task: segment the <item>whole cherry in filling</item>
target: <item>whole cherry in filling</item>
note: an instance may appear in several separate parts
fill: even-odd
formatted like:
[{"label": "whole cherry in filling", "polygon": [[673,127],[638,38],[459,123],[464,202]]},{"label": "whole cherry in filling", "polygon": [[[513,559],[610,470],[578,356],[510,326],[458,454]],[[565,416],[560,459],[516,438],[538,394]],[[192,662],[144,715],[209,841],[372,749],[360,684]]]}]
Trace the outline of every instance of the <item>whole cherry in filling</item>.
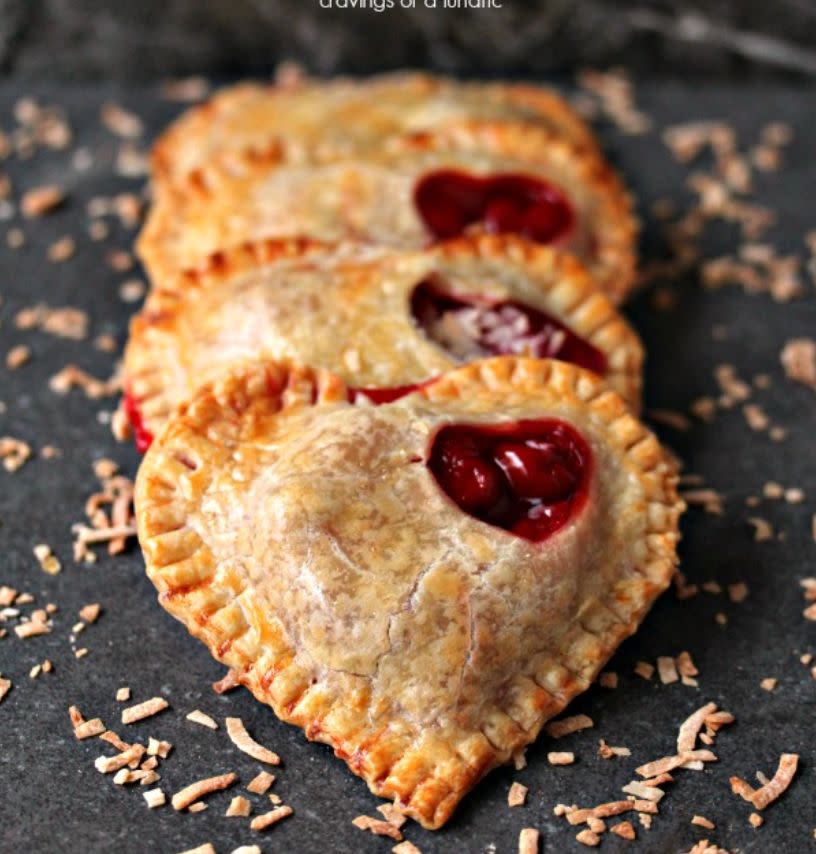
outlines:
[{"label": "whole cherry in filling", "polygon": [[592,454],[587,443],[574,427],[559,419],[538,419],[486,426],[452,424],[442,427],[433,439],[428,465],[439,486],[465,513],[534,542],[544,541],[569,522],[582,508],[587,498],[592,468]]},{"label": "whole cherry in filling", "polygon": [[540,243],[550,243],[565,237],[575,224],[573,208],[562,191],[546,181],[526,175],[509,173],[482,177],[455,170],[438,170],[423,177],[416,186],[414,198],[416,208],[424,223],[435,239],[444,240],[459,236],[470,227],[479,226],[488,233],[514,233]]},{"label": "whole cherry in filling", "polygon": [[460,361],[469,361],[487,356],[515,354],[541,358],[553,358],[573,363],[602,375],[606,373],[607,363],[605,354],[574,333],[562,323],[545,312],[519,301],[491,299],[482,295],[462,295],[451,293],[439,276],[432,276],[416,286],[411,297],[411,310],[416,323],[423,329],[428,337]]}]

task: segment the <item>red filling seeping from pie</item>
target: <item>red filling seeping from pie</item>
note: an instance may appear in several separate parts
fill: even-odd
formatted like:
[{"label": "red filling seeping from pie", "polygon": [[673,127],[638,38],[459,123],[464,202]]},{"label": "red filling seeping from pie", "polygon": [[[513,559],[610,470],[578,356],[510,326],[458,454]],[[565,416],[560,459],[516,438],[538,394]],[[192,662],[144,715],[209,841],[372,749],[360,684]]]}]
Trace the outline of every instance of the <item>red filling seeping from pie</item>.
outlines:
[{"label": "red filling seeping from pie", "polygon": [[482,426],[453,424],[442,427],[433,439],[428,466],[443,491],[467,514],[534,542],[541,542],[566,525],[583,508],[588,495],[592,464],[592,454],[587,442],[572,426],[559,419],[537,419],[499,425]]},{"label": "red filling seeping from pie", "polygon": [[150,446],[153,440],[153,436],[150,431],[146,428],[138,400],[133,396],[129,389],[126,389],[123,396],[123,409],[131,427],[136,448],[141,453],[145,453]]},{"label": "red filling seeping from pie", "polygon": [[511,173],[482,177],[455,170],[438,170],[423,177],[416,186],[414,196],[415,206],[424,223],[436,240],[445,240],[459,236],[472,226],[479,226],[487,233],[501,234],[512,233],[540,243],[551,243],[562,239],[573,229],[576,219],[572,206],[563,192],[557,187],[543,180],[525,175]]},{"label": "red filling seeping from pie", "polygon": [[601,375],[607,372],[607,361],[604,354],[547,313],[519,301],[494,299],[477,295],[458,295],[447,291],[439,277],[432,276],[415,287],[411,299],[411,308],[415,321],[425,332],[427,336],[457,359],[463,362],[494,355],[525,355],[537,358],[553,358],[572,363]]}]

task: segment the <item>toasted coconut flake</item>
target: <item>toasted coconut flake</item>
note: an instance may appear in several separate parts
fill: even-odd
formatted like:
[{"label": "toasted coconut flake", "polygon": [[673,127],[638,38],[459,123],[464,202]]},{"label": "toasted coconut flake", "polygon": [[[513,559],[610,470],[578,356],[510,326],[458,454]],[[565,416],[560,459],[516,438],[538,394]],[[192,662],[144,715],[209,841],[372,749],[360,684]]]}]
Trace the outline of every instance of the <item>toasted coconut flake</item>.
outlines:
[{"label": "toasted coconut flake", "polygon": [[89,624],[96,622],[101,612],[101,606],[97,603],[93,603],[84,606],[79,612],[80,618]]},{"label": "toasted coconut flake", "polygon": [[390,837],[397,841],[402,840],[402,835],[399,829],[387,821],[380,820],[366,815],[360,815],[352,820],[352,824],[359,829],[363,830],[367,830],[376,835]]},{"label": "toasted coconut flake", "polygon": [[569,765],[573,764],[575,760],[575,756],[573,752],[549,752],[547,755],[548,762],[552,765]]},{"label": "toasted coconut flake", "polygon": [[728,594],[731,601],[735,603],[741,603],[746,599],[749,593],[748,586],[743,582],[739,582],[728,585]]},{"label": "toasted coconut flake", "polygon": [[797,770],[799,757],[797,754],[782,754],[776,772],[771,780],[753,793],[749,799],[757,810],[762,811],[771,803],[780,797],[790,785]]},{"label": "toasted coconut flake", "polygon": [[121,378],[117,371],[108,380],[100,380],[85,371],[74,364],[68,364],[49,379],[49,388],[54,392],[62,395],[67,394],[72,388],[80,388],[89,399],[95,400],[117,394],[121,389]]},{"label": "toasted coconut flake", "polygon": [[595,847],[600,845],[601,837],[596,833],[589,829],[586,829],[579,832],[576,836],[576,840],[582,844],[589,847]]},{"label": "toasted coconut flake", "polygon": [[699,671],[696,667],[688,651],[683,651],[676,657],[675,662],[677,670],[680,673],[681,677],[693,677],[698,675]]},{"label": "toasted coconut flake", "polygon": [[[115,748],[121,752],[129,749],[132,745],[124,741],[113,731],[108,730],[101,734],[100,739],[112,744]],[[149,754],[149,748],[146,752]]]},{"label": "toasted coconut flake", "polygon": [[275,776],[267,771],[262,771],[254,777],[246,787],[248,791],[254,794],[264,795],[275,781]]},{"label": "toasted coconut flake", "polygon": [[149,809],[154,809],[166,804],[166,798],[165,794],[161,788],[157,788],[152,790],[144,791],[143,796]]},{"label": "toasted coconut flake", "polygon": [[188,812],[193,814],[205,811],[209,807],[206,803],[199,801],[194,803],[188,808]]},{"label": "toasted coconut flake", "polygon": [[[250,828],[255,831],[261,831],[270,827],[289,816],[293,814],[293,809],[285,804],[276,808],[253,819],[250,824]],[[392,837],[398,840],[402,838],[401,833],[386,822],[377,822],[378,825],[386,825],[398,835]]]},{"label": "toasted coconut flake", "polygon": [[213,690],[219,695],[239,687],[241,683],[237,671],[230,669],[222,679],[212,684]]},{"label": "toasted coconut flake", "polygon": [[655,670],[654,666],[647,662],[643,661],[638,661],[633,671],[638,675],[647,680],[651,679]]},{"label": "toasted coconut flake", "polygon": [[548,723],[545,727],[546,734],[552,738],[557,739],[581,730],[593,727],[594,723],[590,717],[584,714],[578,714]]},{"label": "toasted coconut flake", "polygon": [[408,840],[404,840],[396,845],[391,849],[393,854],[422,854],[420,849]]},{"label": "toasted coconut flake", "polygon": [[133,113],[114,103],[107,103],[102,108],[100,116],[105,127],[117,136],[130,139],[138,137],[143,133],[143,124],[140,118]]},{"label": "toasted coconut flake", "polygon": [[123,725],[129,725],[153,716],[168,708],[170,704],[163,698],[159,697],[155,697],[136,705],[123,709],[121,717]]},{"label": "toasted coconut flake", "polygon": [[618,674],[610,671],[606,671],[601,673],[598,681],[601,686],[608,689],[614,689],[618,687]]},{"label": "toasted coconut flake", "polygon": [[710,830],[714,830],[716,826],[713,822],[702,816],[694,815],[691,820],[691,824],[698,826],[703,827]]},{"label": "toasted coconut flake", "polygon": [[514,807],[521,806],[525,804],[528,791],[528,788],[522,784],[514,781],[512,784],[508,793],[508,807]]},{"label": "toasted coconut flake", "polygon": [[225,722],[228,735],[235,746],[240,750],[258,761],[274,765],[280,764],[280,759],[277,754],[257,743],[249,734],[240,718],[227,717]]},{"label": "toasted coconut flake", "polygon": [[748,820],[752,827],[757,828],[761,826],[764,822],[764,818],[760,815],[755,812],[750,814]]},{"label": "toasted coconut flake", "polygon": [[11,689],[13,684],[10,679],[0,677],[0,701],[1,703]]},{"label": "toasted coconut flake", "polygon": [[14,602],[19,592],[9,586],[4,585],[0,587],[0,607],[6,607],[11,606]]},{"label": "toasted coconut flake", "polygon": [[816,390],[816,340],[808,338],[798,338],[787,341],[780,355],[780,360],[788,378]]},{"label": "toasted coconut flake", "polygon": [[57,185],[45,185],[30,190],[24,193],[21,199],[20,208],[24,216],[28,218],[40,217],[60,206],[65,199],[65,192]]},{"label": "toasted coconut flake", "polygon": [[707,840],[700,840],[687,852],[684,854],[731,854],[725,849],[723,849],[714,843],[711,843]]},{"label": "toasted coconut flake", "polygon": [[98,717],[79,724],[74,731],[75,736],[77,740],[81,740],[100,735],[106,730],[104,723]]},{"label": "toasted coconut flake", "polygon": [[262,854],[261,848],[256,845],[248,845],[246,846],[240,846],[233,850],[232,854]]},{"label": "toasted coconut flake", "polygon": [[665,757],[644,764],[635,769],[637,774],[645,778],[653,778],[669,772],[677,768],[687,768],[692,762],[703,762],[716,761],[717,757],[714,753],[706,749],[690,750],[674,756]]},{"label": "toasted coconut flake", "polygon": [[174,809],[180,812],[208,794],[225,789],[234,784],[238,778],[234,771],[224,774],[200,780],[186,787],[172,796],[171,802]]},{"label": "toasted coconut flake", "polygon": [[21,639],[25,639],[50,633],[51,629],[46,623],[38,621],[32,619],[27,622],[19,624],[14,627],[15,634]]},{"label": "toasted coconut flake", "polygon": [[138,744],[134,744],[126,750],[119,754],[113,757],[109,757],[101,756],[96,759],[94,764],[97,770],[104,774],[113,773],[135,761],[138,763],[145,751],[144,745]]},{"label": "toasted coconut flake", "polygon": [[377,811],[383,815],[384,819],[397,828],[401,828],[408,819],[405,815],[394,803],[386,803],[377,807]]},{"label": "toasted coconut flake", "polygon": [[771,692],[775,689],[778,683],[777,678],[769,677],[761,680],[760,685],[761,688],[766,691]]},{"label": "toasted coconut flake", "polygon": [[217,854],[216,850],[211,843],[205,843],[193,849],[190,849],[180,853],[183,854]]},{"label": "toasted coconut flake", "polygon": [[659,678],[663,684],[671,684],[678,681],[679,678],[674,659],[668,656],[659,656],[657,659],[657,666]]},{"label": "toasted coconut flake", "polygon": [[218,724],[214,719],[205,713],[197,709],[195,709],[186,715],[186,719],[193,722],[214,730],[218,730]]},{"label": "toasted coconut flake", "polygon": [[22,440],[14,438],[10,436],[0,437],[0,458],[6,471],[12,473],[20,469],[30,457],[32,452],[30,445]]},{"label": "toasted coconut flake", "polygon": [[678,735],[677,744],[677,751],[679,755],[693,750],[695,746],[697,736],[705,722],[705,718],[717,711],[717,707],[715,703],[709,703],[696,711],[681,724]]},{"label": "toasted coconut flake", "polygon": [[225,816],[228,817],[247,817],[250,815],[252,807],[250,801],[244,797],[239,795],[232,799],[226,811]]},{"label": "toasted coconut flake", "polygon": [[115,697],[116,701],[121,702],[127,702],[131,696],[131,692],[129,686],[123,686],[117,690]]},{"label": "toasted coconut flake", "polygon": [[646,813],[657,813],[657,805],[651,801],[641,800],[621,800],[602,804],[593,808],[575,809],[566,813],[567,820],[572,826],[584,823],[590,818],[609,818],[630,811],[636,811]]},{"label": "toasted coconut flake", "polygon": [[622,787],[623,792],[648,801],[659,803],[666,793],[656,786],[647,785],[645,781],[637,781],[635,780]]},{"label": "toasted coconut flake", "polygon": [[608,745],[604,739],[600,739],[599,742],[598,755],[604,759],[611,759],[615,757],[627,757],[631,755],[631,749],[622,746],[618,747]]},{"label": "toasted coconut flake", "polygon": [[624,839],[632,841],[636,839],[636,832],[630,821],[623,821],[616,824],[610,828],[611,832]]},{"label": "toasted coconut flake", "polygon": [[10,349],[6,356],[6,365],[9,370],[15,370],[28,362],[31,358],[31,352],[30,348],[24,345],[19,345]]},{"label": "toasted coconut flake", "polygon": [[538,830],[534,828],[523,828],[520,832],[518,850],[518,854],[538,854],[539,848],[539,842],[540,834]]}]

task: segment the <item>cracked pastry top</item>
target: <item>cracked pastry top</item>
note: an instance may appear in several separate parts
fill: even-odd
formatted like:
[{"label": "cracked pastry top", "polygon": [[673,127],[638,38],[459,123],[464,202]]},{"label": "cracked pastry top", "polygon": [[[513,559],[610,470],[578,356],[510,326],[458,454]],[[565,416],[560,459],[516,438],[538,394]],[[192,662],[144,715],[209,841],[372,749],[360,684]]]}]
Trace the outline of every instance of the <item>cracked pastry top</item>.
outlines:
[{"label": "cracked pastry top", "polygon": [[555,91],[545,87],[507,82],[464,82],[426,74],[403,72],[356,80],[345,77],[326,81],[304,78],[289,86],[248,82],[222,89],[205,103],[191,109],[174,122],[155,145],[152,158],[152,175],[158,191],[189,178],[199,169],[215,162],[228,167],[235,155],[278,163],[317,162],[353,155],[364,156],[376,152],[388,136],[427,131],[466,119],[521,122],[553,132],[584,148],[597,149],[597,144],[588,126]]},{"label": "cracked pastry top", "polygon": [[436,132],[392,139],[365,159],[351,158],[320,165],[282,166],[236,157],[227,169],[214,163],[200,169],[196,180],[158,195],[138,242],[139,253],[155,283],[163,287],[178,270],[197,267],[209,253],[263,238],[299,235],[330,241],[350,240],[417,250],[457,236],[490,233],[512,234],[577,255],[607,293],[618,303],[634,285],[636,226],[630,198],[613,169],[596,153],[583,152],[561,138],[540,129],[505,123],[464,122]]},{"label": "cracked pastry top", "polygon": [[676,492],[676,467],[655,438],[598,377],[575,366],[551,360],[501,357],[463,366],[381,405],[351,391],[333,374],[277,362],[245,363],[201,389],[174,415],[145,456],[135,487],[139,539],[161,604],[282,719],[302,728],[308,738],[326,743],[378,794],[430,829],[443,825],[463,796],[492,768],[509,760],[537,737],[542,725],[589,685],[618,644],[632,632],[673,575],[681,503]]},{"label": "cracked pastry top", "polygon": [[172,410],[202,382],[213,379],[233,361],[255,357],[286,358],[331,370],[355,388],[393,388],[424,381],[464,362],[491,355],[514,354],[562,359],[598,373],[634,407],[639,409],[643,352],[636,334],[574,258],[512,237],[480,236],[443,243],[423,253],[350,245],[322,244],[304,240],[263,241],[213,256],[199,271],[183,273],[167,290],[155,289],[133,322],[125,356],[126,409],[142,448],[159,431]]}]

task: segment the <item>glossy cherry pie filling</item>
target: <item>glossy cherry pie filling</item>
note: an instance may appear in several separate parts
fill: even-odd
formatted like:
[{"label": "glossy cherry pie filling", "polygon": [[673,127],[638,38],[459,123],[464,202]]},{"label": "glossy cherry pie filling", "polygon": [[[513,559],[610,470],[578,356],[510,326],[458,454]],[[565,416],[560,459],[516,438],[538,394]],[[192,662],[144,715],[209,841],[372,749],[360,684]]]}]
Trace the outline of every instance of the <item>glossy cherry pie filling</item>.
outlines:
[{"label": "glossy cherry pie filling", "polygon": [[428,466],[442,489],[465,513],[534,542],[541,542],[566,525],[582,509],[588,494],[592,465],[592,454],[587,443],[572,426],[558,419],[540,419],[500,425],[482,426],[453,424],[440,428],[433,440]]},{"label": "glossy cherry pie filling", "polygon": [[575,213],[565,194],[557,187],[545,181],[520,174],[511,173],[482,177],[455,170],[439,170],[424,176],[416,185],[414,199],[416,208],[426,227],[437,240],[451,239],[464,233],[469,227],[478,226],[487,233],[513,233],[540,243],[552,243],[565,237],[575,226]]},{"label": "glossy cherry pie filling", "polygon": [[153,441],[153,437],[149,430],[145,426],[139,402],[132,394],[130,390],[126,389],[123,396],[123,408],[126,416],[131,426],[135,447],[141,453],[145,453],[148,449]]},{"label": "glossy cherry pie filling", "polygon": [[553,358],[573,363],[603,376],[606,372],[608,363],[604,354],[547,313],[519,301],[491,299],[483,296],[452,294],[436,276],[417,284],[411,298],[411,310],[416,323],[424,330],[427,336],[458,360],[463,362],[494,355],[524,355],[537,358]]}]

